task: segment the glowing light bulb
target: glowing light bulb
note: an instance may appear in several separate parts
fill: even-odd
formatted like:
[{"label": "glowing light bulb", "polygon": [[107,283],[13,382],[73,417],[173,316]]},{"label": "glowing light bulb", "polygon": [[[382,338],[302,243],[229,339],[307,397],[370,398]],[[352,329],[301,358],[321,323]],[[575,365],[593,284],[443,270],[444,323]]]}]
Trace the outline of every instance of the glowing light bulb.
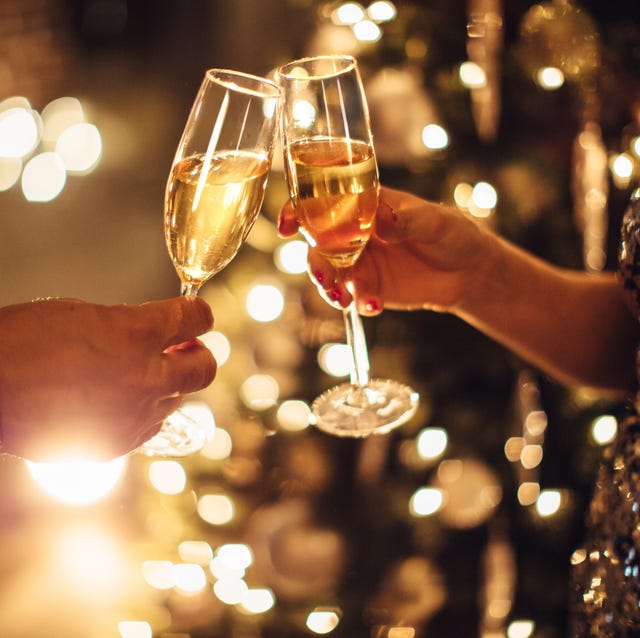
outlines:
[{"label": "glowing light bulb", "polygon": [[120,457],[113,460],[101,463],[79,460],[71,460],[66,462],[46,463],[37,463],[29,461],[25,461],[29,471],[38,484],[59,501],[74,505],[86,505],[99,501],[112,491],[122,474],[126,463],[126,457]]}]

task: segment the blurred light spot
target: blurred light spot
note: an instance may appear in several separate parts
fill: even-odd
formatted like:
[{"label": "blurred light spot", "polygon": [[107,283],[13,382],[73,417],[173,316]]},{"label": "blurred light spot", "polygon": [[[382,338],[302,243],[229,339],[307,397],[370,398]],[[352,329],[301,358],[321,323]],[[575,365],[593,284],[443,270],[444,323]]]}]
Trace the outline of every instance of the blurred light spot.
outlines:
[{"label": "blurred light spot", "polygon": [[0,191],[4,191],[7,190],[16,184],[20,177],[22,170],[22,160],[18,158],[8,158],[0,157]]},{"label": "blurred light spot", "polygon": [[429,124],[422,129],[422,142],[427,149],[438,150],[446,148],[449,143],[449,138],[446,130],[438,124]]},{"label": "blurred light spot", "polygon": [[335,24],[344,25],[353,25],[363,20],[365,16],[365,12],[363,8],[359,3],[352,2],[348,2],[339,6],[332,14],[332,19]]},{"label": "blurred light spot", "polygon": [[382,34],[381,30],[375,22],[368,20],[363,20],[353,26],[353,31],[355,36],[359,41],[368,42],[376,42],[381,38]]},{"label": "blurred light spot", "polygon": [[545,517],[552,516],[559,511],[562,499],[560,491],[556,490],[543,490],[540,494],[536,501],[536,509],[541,517]]},{"label": "blurred light spot", "polygon": [[614,157],[612,164],[612,170],[615,175],[620,178],[629,178],[633,174],[634,164],[632,157],[626,153],[621,153]]},{"label": "blurred light spot", "polygon": [[525,445],[525,439],[522,437],[510,437],[505,444],[504,450],[506,458],[511,462],[516,462],[520,460],[522,451]]},{"label": "blurred light spot", "polygon": [[189,541],[182,541],[178,547],[178,552],[181,560],[187,563],[193,563],[201,565],[208,565],[213,557],[213,551],[210,544],[205,541],[198,541],[193,540]]},{"label": "blurred light spot", "polygon": [[173,571],[173,563],[170,561],[151,560],[145,561],[142,565],[142,574],[145,581],[149,586],[159,590],[167,590],[173,588],[174,584]]},{"label": "blurred light spot", "polygon": [[536,75],[536,81],[539,86],[547,90],[554,90],[560,88],[564,83],[565,78],[563,73],[559,68],[553,67],[545,67],[538,69]]},{"label": "blurred light spot", "polygon": [[152,638],[153,632],[151,627],[147,621],[120,621],[118,624],[118,630],[121,638]]},{"label": "blurred light spot", "polygon": [[217,363],[218,367],[220,367],[228,361],[230,355],[231,347],[229,339],[222,333],[218,331],[210,331],[199,337],[199,338],[212,353]]},{"label": "blurred light spot", "polygon": [[215,582],[213,586],[214,593],[220,601],[228,605],[233,605],[240,604],[247,592],[248,587],[245,581],[241,579],[222,579]]},{"label": "blurred light spot", "polygon": [[275,405],[279,397],[280,390],[277,381],[272,376],[265,374],[255,374],[246,379],[241,386],[239,394],[244,404],[251,409],[258,411],[263,411],[268,409]]},{"label": "blurred light spot", "polygon": [[67,584],[77,591],[79,596],[100,601],[115,595],[121,590],[126,579],[126,571],[124,559],[115,540],[102,529],[92,525],[76,525],[64,529],[60,535],[54,538],[50,548],[57,563],[55,568],[59,582],[58,585],[64,589]]},{"label": "blurred light spot", "polygon": [[281,315],[284,308],[284,297],[281,291],[275,285],[256,285],[249,292],[246,299],[246,308],[250,317],[259,322],[267,322],[275,320]]},{"label": "blurred light spot", "polygon": [[618,429],[618,423],[616,417],[609,415],[602,415],[593,421],[592,426],[592,435],[595,442],[599,445],[606,445],[612,441],[616,436]]},{"label": "blurred light spot", "polygon": [[517,495],[519,503],[523,506],[531,505],[536,502],[540,493],[540,485],[536,482],[524,482],[518,487]]},{"label": "blurred light spot", "polygon": [[495,207],[497,203],[497,194],[492,185],[486,182],[479,182],[473,187],[472,196],[473,203],[478,207],[484,209],[491,209]]},{"label": "blurred light spot", "polygon": [[107,462],[72,461],[53,463],[37,463],[29,461],[25,461],[29,471],[39,485],[58,500],[73,505],[85,505],[96,502],[106,496],[115,486],[122,474],[126,461],[126,457],[120,457]]},{"label": "blurred light spot", "polygon": [[187,479],[185,470],[179,462],[171,460],[160,460],[152,462],[149,466],[148,471],[149,479],[154,488],[161,493],[169,495],[175,495],[180,493],[185,489]]},{"label": "blurred light spot", "polygon": [[273,607],[275,603],[275,599],[272,590],[265,588],[253,588],[246,590],[240,604],[242,610],[248,613],[255,614],[264,613]]},{"label": "blurred light spot", "polygon": [[426,42],[421,38],[416,37],[412,37],[407,39],[405,43],[405,52],[408,58],[413,59],[421,59],[425,57],[428,49]]},{"label": "blurred light spot", "polygon": [[326,373],[335,377],[343,377],[349,375],[353,365],[352,351],[347,344],[335,343],[322,345],[318,353],[318,363],[321,369]]},{"label": "blurred light spot", "polygon": [[533,635],[535,625],[533,621],[527,620],[515,620],[508,625],[507,632],[507,638],[528,638]]},{"label": "blurred light spot", "polygon": [[232,450],[232,440],[230,434],[224,429],[217,427],[210,440],[206,442],[204,447],[201,451],[200,454],[207,458],[214,460],[221,460],[229,457]]},{"label": "blurred light spot", "polygon": [[186,593],[193,593],[202,590],[207,584],[207,580],[206,575],[203,569],[200,565],[196,564],[183,563],[173,565],[173,576],[175,588]]},{"label": "blurred light spot", "polygon": [[55,145],[55,150],[61,157],[68,172],[85,173],[94,168],[100,158],[102,151],[102,140],[99,131],[93,124],[85,123],[78,123],[64,130],[59,137]]},{"label": "blurred light spot", "polygon": [[205,494],[198,500],[197,509],[199,516],[206,522],[213,525],[223,525],[231,521],[234,515],[234,507],[232,502],[226,495],[220,494]]},{"label": "blurred light spot", "polygon": [[221,546],[216,550],[216,557],[235,569],[246,569],[253,563],[253,555],[250,548],[246,544],[236,543],[229,543]]},{"label": "blurred light spot", "polygon": [[303,128],[308,128],[315,122],[316,116],[316,108],[309,102],[298,98],[294,103],[292,109],[293,119],[296,126]]},{"label": "blurred light spot", "polygon": [[231,564],[225,561],[223,557],[215,556],[210,563],[209,566],[210,571],[214,577],[220,580],[235,579],[240,579],[244,578],[246,571],[242,566]]},{"label": "blurred light spot", "polygon": [[306,626],[312,631],[317,634],[327,634],[334,630],[338,625],[340,621],[340,612],[336,610],[324,610],[316,609],[307,615]]},{"label": "blurred light spot", "polygon": [[524,425],[528,433],[534,436],[538,436],[544,433],[548,424],[547,414],[541,410],[533,410],[526,415]]},{"label": "blurred light spot", "polygon": [[637,137],[636,136],[632,142],[632,143],[631,147],[636,156],[640,156],[640,136]]},{"label": "blurred light spot", "polygon": [[448,436],[446,431],[441,428],[425,428],[419,432],[416,442],[418,453],[422,459],[433,459],[438,457],[443,454],[446,449],[448,442]]},{"label": "blurred light spot", "polygon": [[185,414],[195,422],[200,430],[204,432],[206,436],[206,440],[210,440],[214,435],[216,428],[215,418],[211,409],[207,403],[200,401],[185,401],[180,407],[180,412]]},{"label": "blurred light spot", "polygon": [[37,145],[39,141],[39,117],[36,112],[23,108],[16,107],[0,112],[0,157],[13,158],[22,158],[29,154]]},{"label": "blurred light spot", "polygon": [[414,638],[415,634],[415,629],[412,627],[393,627],[388,630],[387,638]]},{"label": "blurred light spot", "polygon": [[307,264],[308,246],[307,242],[300,240],[292,240],[278,246],[274,254],[275,263],[278,269],[282,272],[290,274],[301,274],[307,271]]},{"label": "blurred light spot", "polygon": [[45,152],[32,157],[24,167],[21,183],[24,196],[28,201],[39,202],[45,202],[50,201],[59,195],[66,183],[66,173],[63,161],[58,154],[51,152]]},{"label": "blurred light spot", "polygon": [[276,417],[280,427],[287,431],[300,431],[306,429],[309,424],[309,419],[311,412],[309,405],[305,402],[300,400],[287,400],[282,403],[278,409]]},{"label": "blurred light spot", "polygon": [[483,69],[477,64],[470,61],[466,61],[461,64],[459,68],[459,77],[462,84],[468,88],[480,88],[486,86],[486,75]]},{"label": "blurred light spot", "polygon": [[522,448],[520,460],[524,468],[529,469],[536,467],[541,463],[543,456],[543,449],[541,445],[533,444],[527,444]]},{"label": "blurred light spot", "polygon": [[415,491],[410,500],[409,507],[411,514],[415,516],[427,516],[433,514],[439,510],[443,503],[443,495],[441,490],[437,488],[431,488],[423,487]]},{"label": "blurred light spot", "polygon": [[54,144],[63,132],[68,128],[79,123],[84,122],[84,116],[83,109],[79,100],[72,97],[62,97],[52,101],[42,110],[43,130],[42,142]]},{"label": "blurred light spot", "polygon": [[453,193],[454,201],[458,207],[464,209],[468,208],[472,197],[473,192],[473,188],[470,184],[466,183],[460,183],[456,185]]},{"label": "blurred light spot", "polygon": [[376,22],[384,22],[392,20],[396,17],[397,11],[393,3],[385,0],[377,0],[369,5],[367,9],[367,14],[370,19]]},{"label": "blurred light spot", "polygon": [[588,554],[586,548],[577,548],[573,553],[570,561],[573,566],[578,565],[582,563],[586,560]]}]

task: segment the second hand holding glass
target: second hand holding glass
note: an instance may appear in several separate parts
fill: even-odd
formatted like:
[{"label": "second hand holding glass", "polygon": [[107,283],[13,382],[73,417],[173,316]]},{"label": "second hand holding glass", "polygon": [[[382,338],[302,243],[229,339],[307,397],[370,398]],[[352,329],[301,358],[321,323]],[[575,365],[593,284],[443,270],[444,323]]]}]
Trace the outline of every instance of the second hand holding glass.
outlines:
[{"label": "second hand holding glass", "polygon": [[[329,55],[296,60],[281,67],[277,74],[283,100],[282,131],[285,170],[291,198],[304,236],[340,273],[350,290],[349,270],[356,262],[372,233],[378,201],[379,182],[366,101],[356,61],[351,56]],[[329,389],[314,401],[312,408],[317,427],[337,436],[361,437],[388,432],[407,421],[417,410],[418,394],[411,388],[393,380],[369,378],[369,361],[363,328],[354,300],[344,312],[346,334],[353,358],[352,381]]]},{"label": "second hand holding glass", "polygon": [[[225,267],[236,255],[256,220],[262,204],[272,157],[277,126],[279,90],[275,84],[265,79],[231,70],[214,69],[207,71],[194,102],[175,156],[166,189],[164,219],[165,236],[168,250],[181,282],[180,292],[184,295],[197,295],[202,284]],[[140,451],[150,455],[184,455],[198,451],[205,443],[205,436],[198,424],[179,410],[168,417],[159,433],[143,445]]]}]

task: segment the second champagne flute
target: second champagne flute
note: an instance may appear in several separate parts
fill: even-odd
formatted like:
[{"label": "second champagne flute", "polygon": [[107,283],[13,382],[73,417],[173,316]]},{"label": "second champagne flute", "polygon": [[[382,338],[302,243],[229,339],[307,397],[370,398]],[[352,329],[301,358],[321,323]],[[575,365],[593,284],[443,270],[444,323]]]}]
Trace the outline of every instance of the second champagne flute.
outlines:
[{"label": "second champagne flute", "polygon": [[[164,226],[167,248],[181,282],[180,293],[186,295],[197,295],[202,284],[225,267],[236,255],[256,220],[262,204],[272,157],[278,118],[279,90],[276,84],[260,77],[226,69],[212,69],[207,71],[194,102],[175,155],[166,188],[164,216]],[[202,447],[204,439],[195,422],[179,410],[169,417],[158,434],[142,446],[142,452],[149,454],[185,455]]]},{"label": "second champagne flute", "polygon": [[[378,173],[369,122],[368,109],[356,60],[346,55],[325,55],[293,61],[278,69],[277,77],[282,93],[282,134],[286,175],[290,194],[303,235],[339,272],[351,292],[350,268],[354,265],[372,234],[379,192]],[[418,404],[418,394],[408,386],[389,379],[370,379],[368,355],[363,327],[354,300],[344,312],[346,335],[353,355],[353,369],[350,382],[329,389],[314,401],[312,409],[317,426],[324,431],[340,436],[360,437],[387,432],[407,421],[415,412]]]}]

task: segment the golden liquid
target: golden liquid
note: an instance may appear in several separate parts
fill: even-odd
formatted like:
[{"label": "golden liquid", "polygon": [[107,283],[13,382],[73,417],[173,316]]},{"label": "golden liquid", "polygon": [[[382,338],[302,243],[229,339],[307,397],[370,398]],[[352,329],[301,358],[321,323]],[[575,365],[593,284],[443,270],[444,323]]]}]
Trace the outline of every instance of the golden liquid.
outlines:
[{"label": "golden liquid", "polygon": [[285,164],[292,197],[303,233],[311,245],[316,247],[333,265],[339,268],[349,267],[355,263],[371,235],[378,201],[378,174],[374,155],[370,146],[362,142],[340,139],[312,139],[294,143],[287,147]]},{"label": "golden liquid", "polygon": [[175,267],[182,281],[199,285],[226,266],[235,256],[257,218],[263,199],[269,168],[267,159],[259,155],[246,152],[227,152],[213,155],[207,168],[202,156],[189,157],[179,162],[173,167],[167,186],[165,201],[165,235],[167,246]]}]

